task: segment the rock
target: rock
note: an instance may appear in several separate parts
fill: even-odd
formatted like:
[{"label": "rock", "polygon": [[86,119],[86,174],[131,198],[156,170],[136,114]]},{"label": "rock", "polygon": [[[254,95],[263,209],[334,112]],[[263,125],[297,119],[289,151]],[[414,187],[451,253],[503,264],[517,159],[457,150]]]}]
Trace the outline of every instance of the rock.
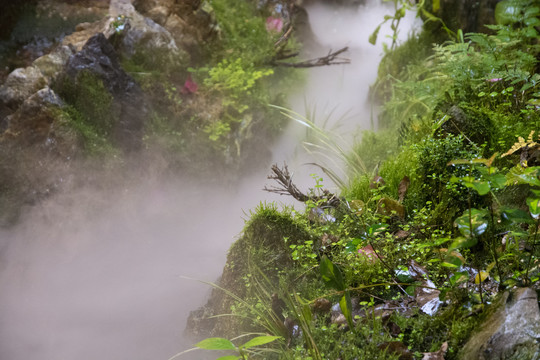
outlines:
[{"label": "rock", "polygon": [[0,102],[4,103],[6,106],[14,110],[27,98],[41,88],[43,88],[47,83],[46,79],[38,68],[34,66],[28,66],[30,67],[16,69],[9,74],[4,84],[0,88]]},{"label": "rock", "polygon": [[81,51],[83,47],[90,38],[94,36],[98,33],[102,33],[107,39],[115,33],[115,29],[112,25],[115,18],[110,17],[106,17],[98,21],[91,23],[85,23],[79,24],[76,30],[79,29],[80,30],[74,32],[63,39],[61,45],[71,47],[76,51]]},{"label": "rock", "polygon": [[39,58],[34,61],[33,65],[38,68],[41,72],[47,79],[49,83],[54,80],[57,75],[61,72],[65,64],[71,55],[73,55],[73,51],[70,47],[63,45],[65,46],[60,46],[50,53]]},{"label": "rock", "polygon": [[147,114],[147,108],[142,91],[133,79],[121,68],[116,52],[104,35],[100,33],[90,38],[81,51],[70,57],[66,66],[65,72],[59,86],[65,91],[72,83],[75,87],[82,86],[79,82],[81,73],[91,74],[102,81],[105,88],[112,95],[114,103],[113,107],[118,109],[118,118],[115,123],[111,124],[113,140],[121,147],[127,150],[139,148],[142,140],[143,123]]},{"label": "rock", "polygon": [[61,98],[52,90],[48,87],[41,89],[24,101],[18,110],[7,118],[7,129],[2,135],[1,140],[8,140],[26,146],[41,146],[48,151],[59,155],[65,158],[71,157],[77,152],[78,146],[78,139],[74,132],[69,130],[61,120],[61,110],[65,105]]},{"label": "rock", "polygon": [[473,334],[460,353],[460,360],[486,360],[498,359],[513,360],[538,359],[540,355],[540,346],[538,342],[540,338],[540,314],[537,295],[535,291],[529,288],[520,288],[511,292],[507,291],[502,294],[496,303],[492,305],[494,310],[481,325],[477,333]]},{"label": "rock", "polygon": [[156,51],[162,56],[167,56],[171,62],[180,57],[187,56],[179,50],[173,37],[166,29],[151,19],[143,16],[136,11],[133,5],[124,3],[113,6],[113,2],[111,2],[110,14],[124,24],[118,24],[116,30],[120,39],[119,49],[129,58],[139,52],[151,53]]},{"label": "rock", "polygon": [[390,198],[385,197],[380,199],[377,205],[377,213],[382,215],[391,216],[397,216],[402,219],[406,218],[405,217],[405,207],[397,201]]},{"label": "rock", "polygon": [[192,57],[200,53],[200,44],[206,41],[209,37],[213,36],[215,28],[212,22],[212,16],[202,9],[200,0],[182,0],[178,1],[168,0],[152,0],[148,1],[136,0],[134,3],[135,8],[143,15],[148,17],[169,31],[179,48],[187,50]]}]

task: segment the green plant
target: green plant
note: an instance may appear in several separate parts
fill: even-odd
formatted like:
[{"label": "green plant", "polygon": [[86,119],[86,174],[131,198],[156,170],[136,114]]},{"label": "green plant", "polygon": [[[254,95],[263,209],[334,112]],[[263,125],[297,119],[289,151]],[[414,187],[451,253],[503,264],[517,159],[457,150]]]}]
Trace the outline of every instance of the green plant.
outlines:
[{"label": "green plant", "polygon": [[257,348],[279,339],[280,338],[276,336],[263,335],[252,338],[243,344],[237,346],[229,340],[224,338],[208,338],[199,342],[195,346],[198,348],[208,350],[232,351],[236,353],[235,355],[221,356],[216,360],[240,360],[238,359],[246,360],[250,358],[248,354],[261,354],[261,350]]},{"label": "green plant", "polygon": [[[319,126],[315,123],[314,114],[309,113],[305,116],[286,108],[278,106],[272,105],[272,107],[277,109],[286,117],[295,121],[306,128],[307,134],[307,140],[303,141],[303,147],[309,153],[315,155],[320,163],[314,164],[321,168],[326,175],[342,190],[346,189],[350,179],[368,172],[360,154],[350,151],[343,145],[347,143],[336,134]],[[341,176],[339,168],[346,167],[348,173]]]}]

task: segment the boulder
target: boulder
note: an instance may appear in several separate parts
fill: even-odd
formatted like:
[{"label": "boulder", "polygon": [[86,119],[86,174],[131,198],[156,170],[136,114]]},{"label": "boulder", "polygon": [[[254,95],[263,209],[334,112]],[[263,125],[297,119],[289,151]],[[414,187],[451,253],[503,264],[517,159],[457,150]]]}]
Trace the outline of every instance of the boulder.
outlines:
[{"label": "boulder", "polygon": [[116,22],[113,26],[121,39],[120,46],[122,52],[129,57],[134,55],[139,51],[143,51],[147,52],[156,51],[163,53],[167,53],[171,58],[177,57],[181,54],[172,35],[163,27],[151,19],[140,15],[130,3],[115,2],[111,2],[111,6],[109,11],[112,16],[116,18]]},{"label": "boulder", "polygon": [[84,85],[80,81],[82,73],[92,76],[100,80],[106,90],[113,98],[113,108],[117,110],[117,117],[111,127],[113,141],[122,148],[129,150],[139,148],[142,140],[143,123],[147,114],[147,107],[142,91],[135,81],[121,68],[117,54],[113,47],[103,34],[99,33],[88,40],[81,51],[70,57],[66,65],[65,73],[63,74],[59,83],[61,93],[70,91]]},{"label": "boulder", "polygon": [[460,360],[494,360],[498,359],[517,360],[538,359],[540,355],[540,314],[537,295],[535,291],[529,288],[520,288],[516,290],[504,292],[492,306],[494,310],[480,326],[477,332],[473,334],[460,353]]},{"label": "boulder", "polygon": [[9,74],[4,84],[0,88],[0,102],[4,104],[8,107],[14,110],[25,101],[24,100],[33,94],[39,89],[44,87],[47,83],[46,79],[38,68],[34,66],[28,66],[30,67],[16,69]]},{"label": "boulder", "polygon": [[22,145],[26,147],[33,146],[41,146],[49,152],[57,154],[65,158],[71,157],[77,152],[78,146],[78,139],[74,132],[69,130],[61,120],[61,110],[65,105],[62,99],[52,90],[48,87],[44,87],[28,98],[23,103],[16,112],[6,118],[7,129],[0,138],[2,140],[7,140],[14,144]]},{"label": "boulder", "polygon": [[58,74],[62,71],[65,64],[70,56],[74,54],[73,50],[69,47],[64,45],[58,47],[50,53],[38,58],[33,62],[33,66],[37,67],[46,78],[50,82],[54,80]]}]

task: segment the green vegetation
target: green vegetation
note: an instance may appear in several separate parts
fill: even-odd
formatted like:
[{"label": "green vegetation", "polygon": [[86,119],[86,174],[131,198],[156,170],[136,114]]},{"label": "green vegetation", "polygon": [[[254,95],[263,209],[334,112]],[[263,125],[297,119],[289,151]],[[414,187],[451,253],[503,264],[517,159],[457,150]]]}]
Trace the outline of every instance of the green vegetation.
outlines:
[{"label": "green vegetation", "polygon": [[[538,130],[540,126],[537,58],[540,52],[536,27],[540,22],[540,8],[528,0],[513,0],[511,8],[519,14],[490,27],[492,34],[468,34],[421,52],[425,57],[404,55],[421,47],[422,35],[389,52],[382,66],[393,69],[391,73],[381,71],[376,92],[382,102],[382,132],[365,134],[350,154],[307,119],[281,109],[286,115],[303,123],[319,140],[309,144],[337,155],[347,167],[347,177],[339,178],[337,168],[321,167],[341,187],[341,195],[331,202],[318,175],[305,203],[305,211],[278,210],[272,207],[261,207],[252,214],[242,236],[230,250],[223,285],[231,302],[221,311],[243,321],[218,318],[212,335],[263,332],[282,339],[269,344],[277,353],[250,354],[251,359],[374,359],[421,358],[425,352],[446,352],[445,359],[458,359],[460,349],[486,315],[485,307],[503,290],[516,286],[529,286],[540,281],[540,253],[537,245],[540,222],[540,163]],[[287,328],[260,326],[277,320]]]},{"label": "green vegetation", "polygon": [[111,142],[111,134],[118,115],[113,103],[113,97],[108,91],[101,80],[96,76],[83,70],[74,81],[67,78],[63,79],[57,86],[60,90],[60,94],[69,105],[63,111],[63,117],[68,119],[67,125],[73,129],[80,135],[85,151],[90,155],[103,155],[109,153],[114,153],[114,148]]},{"label": "green vegetation", "polygon": [[186,66],[169,66],[165,64],[156,64],[155,60],[166,58],[141,51],[132,57],[123,59],[123,67],[137,79],[153,105],[152,114],[146,128],[145,141],[147,148],[161,152],[173,167],[182,167],[184,171],[200,174],[207,172],[214,178],[217,172],[236,172],[249,163],[259,161],[251,149],[265,147],[282,129],[285,120],[267,104],[282,104],[286,87],[280,84],[291,75],[291,70],[276,69],[270,64],[278,52],[295,46],[292,38],[279,46],[274,45],[281,36],[281,32],[269,30],[266,26],[266,18],[271,15],[270,9],[259,9],[253,1],[219,0],[204,1],[201,8],[213,20],[207,25],[213,29],[212,35],[206,39],[201,52],[189,67],[189,60],[181,62]]}]

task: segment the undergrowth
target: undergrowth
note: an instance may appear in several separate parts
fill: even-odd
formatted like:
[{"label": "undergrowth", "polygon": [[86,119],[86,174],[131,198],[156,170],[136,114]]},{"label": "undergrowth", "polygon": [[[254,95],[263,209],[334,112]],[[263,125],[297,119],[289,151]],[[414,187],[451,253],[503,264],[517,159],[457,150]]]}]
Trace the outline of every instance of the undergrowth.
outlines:
[{"label": "undergrowth", "polygon": [[[324,193],[321,177],[316,177],[303,211],[287,210],[280,215],[276,209],[258,208],[247,225],[243,235],[231,249],[228,266],[242,268],[241,286],[227,289],[233,293],[250,288],[249,295],[241,296],[249,305],[234,303],[224,311],[231,315],[259,321],[266,316],[283,324],[286,331],[273,332],[252,322],[253,328],[280,337],[279,341],[265,344],[273,353],[252,354],[243,358],[310,359],[421,359],[424,353],[443,354],[445,359],[458,359],[460,350],[473,332],[490,313],[485,310],[501,292],[519,286],[537,285],[540,279],[538,241],[540,211],[539,98],[537,60],[539,49],[537,44],[540,9],[529,0],[515,0],[520,16],[489,27],[493,34],[456,34],[452,40],[424,51],[408,63],[402,58],[407,49],[395,49],[387,54],[386,67],[394,54],[405,63],[379,82],[378,94],[384,100],[381,116],[382,132],[367,133],[351,152],[344,151],[341,143],[316,127],[310,119],[280,108],[288,116],[302,123],[317,135],[318,142],[308,144],[316,151],[329,151],[340,157],[349,177],[339,178],[337,169],[325,167],[325,174],[342,187],[338,200],[331,205],[316,195]],[[283,226],[271,231],[277,218],[295,226],[290,234]],[[271,243],[253,237],[254,223]],[[219,334],[224,336],[245,331],[241,326]],[[416,51],[421,44],[414,40],[405,45]],[[267,316],[252,310],[266,308]],[[271,270],[270,264],[280,264]]]}]

